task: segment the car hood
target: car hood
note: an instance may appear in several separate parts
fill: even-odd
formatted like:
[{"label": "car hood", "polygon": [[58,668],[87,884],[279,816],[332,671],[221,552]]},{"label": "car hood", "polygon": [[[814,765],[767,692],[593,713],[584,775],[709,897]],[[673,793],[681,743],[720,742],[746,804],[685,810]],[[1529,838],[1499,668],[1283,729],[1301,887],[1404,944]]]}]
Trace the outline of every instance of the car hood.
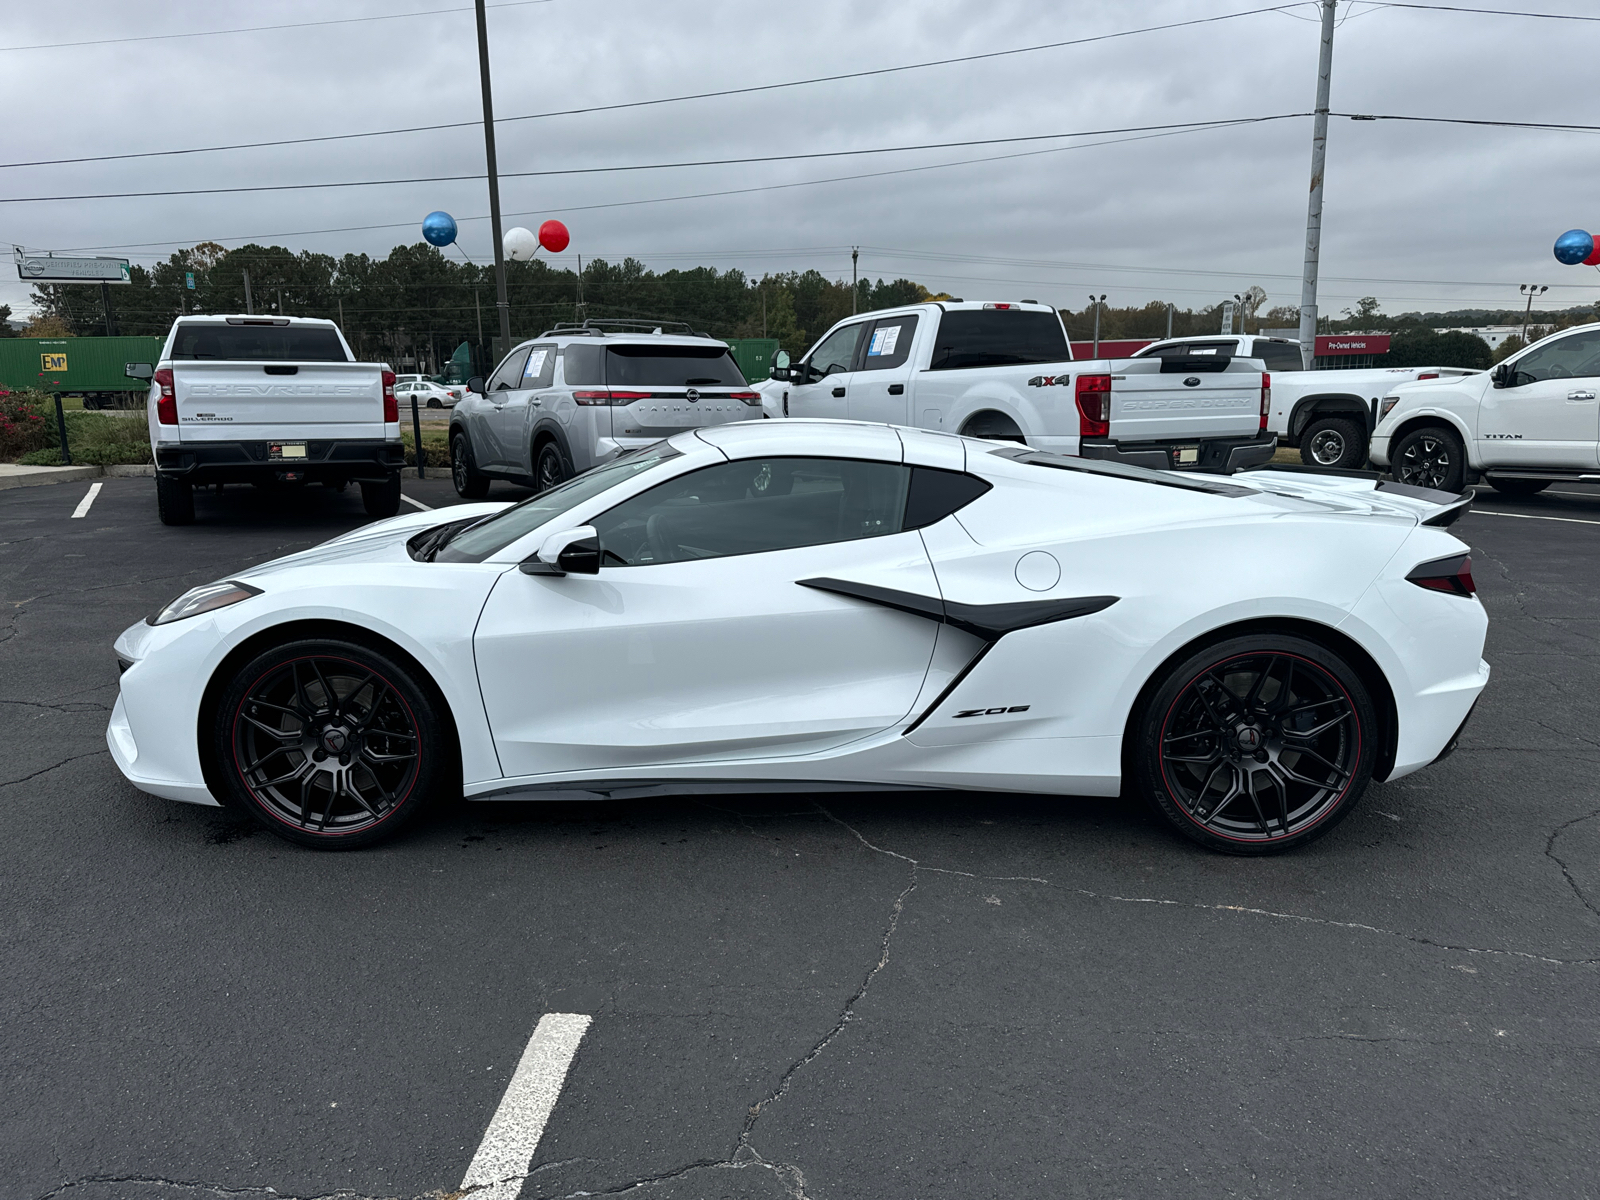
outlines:
[{"label": "car hood", "polygon": [[286,570],[319,564],[392,561],[408,557],[405,542],[426,529],[472,517],[485,517],[511,506],[506,502],[480,502],[406,514],[364,526],[304,551],[273,560],[228,577],[248,582]]}]

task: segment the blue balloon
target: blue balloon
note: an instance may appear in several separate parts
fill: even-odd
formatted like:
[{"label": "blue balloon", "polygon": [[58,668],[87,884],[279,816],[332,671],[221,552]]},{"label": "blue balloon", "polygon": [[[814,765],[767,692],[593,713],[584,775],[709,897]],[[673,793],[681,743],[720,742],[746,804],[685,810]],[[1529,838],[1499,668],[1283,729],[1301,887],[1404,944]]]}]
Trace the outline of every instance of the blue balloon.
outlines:
[{"label": "blue balloon", "polygon": [[[436,211],[429,214],[422,223],[422,230],[425,240],[433,246],[443,248],[456,241],[458,230],[457,223],[451,215],[442,211]],[[1587,251],[1577,260],[1587,256]]]},{"label": "blue balloon", "polygon": [[1554,247],[1554,255],[1559,262],[1566,265],[1579,265],[1595,251],[1595,240],[1589,233],[1580,229],[1573,229],[1562,234],[1556,241]]}]

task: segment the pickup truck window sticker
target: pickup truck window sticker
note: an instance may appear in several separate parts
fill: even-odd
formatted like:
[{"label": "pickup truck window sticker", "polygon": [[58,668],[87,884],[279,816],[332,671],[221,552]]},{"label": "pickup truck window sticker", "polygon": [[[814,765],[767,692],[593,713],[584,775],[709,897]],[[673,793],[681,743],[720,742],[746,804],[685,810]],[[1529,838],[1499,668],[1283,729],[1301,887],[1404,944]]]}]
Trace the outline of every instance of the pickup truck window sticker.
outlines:
[{"label": "pickup truck window sticker", "polygon": [[873,332],[867,353],[869,357],[888,356],[894,353],[902,327],[898,324],[879,328]]}]

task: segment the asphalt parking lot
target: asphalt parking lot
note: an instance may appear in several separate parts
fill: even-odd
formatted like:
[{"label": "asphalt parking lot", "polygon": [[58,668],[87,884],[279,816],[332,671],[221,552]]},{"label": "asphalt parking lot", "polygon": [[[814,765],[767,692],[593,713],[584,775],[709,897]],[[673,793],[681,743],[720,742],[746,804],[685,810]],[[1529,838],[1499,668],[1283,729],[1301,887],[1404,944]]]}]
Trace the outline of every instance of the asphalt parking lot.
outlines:
[{"label": "asphalt parking lot", "polygon": [[[1600,681],[1600,491],[1570,486],[1516,503],[1489,494],[1455,530],[1472,545],[1495,675],[1456,756],[1370,792],[1357,813],[1306,852],[1263,861],[1219,857],[1177,840],[1136,808],[1117,801],[962,795],[674,799],[611,805],[462,804],[435,813],[397,842],[363,854],[304,853],[225,813],[149,798],[122,781],[104,746],[117,633],[187,588],[363,523],[358,491],[269,497],[244,487],[198,498],[195,527],[159,526],[151,480],[105,480],[83,516],[84,483],[0,491],[0,777],[3,949],[0,961],[0,1196],[86,1200],[448,1195],[459,1187],[535,1027],[546,1012],[591,1016],[520,1193],[524,1198],[631,1194],[659,1198],[1593,1196],[1600,1190]],[[413,501],[439,507],[455,499],[445,479],[407,482]]]}]

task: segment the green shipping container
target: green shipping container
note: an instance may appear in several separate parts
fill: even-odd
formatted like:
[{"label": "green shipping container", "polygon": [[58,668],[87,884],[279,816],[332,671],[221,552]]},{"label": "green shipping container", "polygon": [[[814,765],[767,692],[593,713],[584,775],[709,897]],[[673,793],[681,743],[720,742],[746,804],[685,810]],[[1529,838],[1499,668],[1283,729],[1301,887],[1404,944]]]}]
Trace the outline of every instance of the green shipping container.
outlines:
[{"label": "green shipping container", "polygon": [[747,381],[754,384],[770,378],[774,358],[780,347],[780,340],[773,338],[750,338],[746,339],[725,339]]},{"label": "green shipping container", "polygon": [[85,407],[140,407],[150,386],[149,381],[126,377],[125,368],[130,363],[157,363],[164,340],[159,337],[76,337],[43,339],[23,338],[0,338],[0,386],[9,391],[33,388],[85,397]]}]

